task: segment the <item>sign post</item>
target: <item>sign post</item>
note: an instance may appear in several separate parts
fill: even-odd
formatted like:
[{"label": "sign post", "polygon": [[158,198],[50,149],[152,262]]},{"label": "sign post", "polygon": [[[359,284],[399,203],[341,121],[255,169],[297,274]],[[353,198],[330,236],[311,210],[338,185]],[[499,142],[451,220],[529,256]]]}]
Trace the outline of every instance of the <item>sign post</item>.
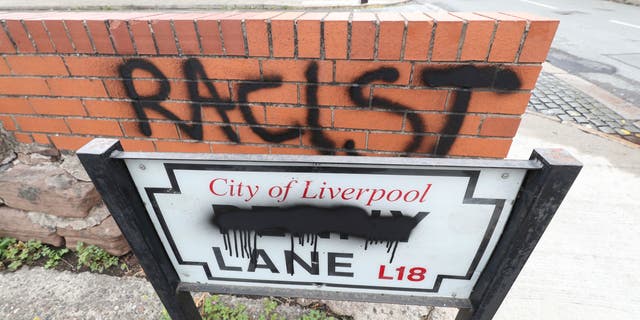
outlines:
[{"label": "sign post", "polygon": [[140,153],[123,152],[118,140],[95,139],[78,151],[78,155],[137,257],[172,319],[199,319],[198,313],[188,292],[195,291],[263,296],[284,296],[455,307],[460,309],[458,319],[491,319],[495,313],[579,172],[582,164],[560,149],[535,150],[530,160],[490,160],[251,155]]}]

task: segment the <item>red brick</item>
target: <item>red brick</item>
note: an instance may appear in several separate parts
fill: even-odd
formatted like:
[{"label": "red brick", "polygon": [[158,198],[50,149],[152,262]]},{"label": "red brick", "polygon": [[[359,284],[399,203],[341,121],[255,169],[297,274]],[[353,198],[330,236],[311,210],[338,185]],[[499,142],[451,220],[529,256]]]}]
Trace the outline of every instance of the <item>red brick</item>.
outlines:
[{"label": "red brick", "polygon": [[[113,118],[136,118],[135,110],[131,102],[119,101],[93,100],[84,100],[85,107],[90,117]],[[146,110],[148,115],[148,110]]]},{"label": "red brick", "polygon": [[173,22],[176,35],[182,54],[187,55],[197,55],[201,54],[198,36],[196,33],[194,21],[192,20],[174,20]]},{"label": "red brick", "polygon": [[[186,59],[173,56],[162,57],[155,56],[146,58],[144,59],[153,65],[160,70],[163,75],[167,78],[172,79],[184,79],[185,75],[183,69],[183,65]],[[147,78],[148,79],[153,79],[154,75],[144,70],[136,69],[132,74],[132,78],[137,79]]]},{"label": "red brick", "polygon": [[10,116],[4,116],[0,115],[0,121],[2,124],[3,128],[7,130],[12,131],[16,130],[17,128],[14,121],[13,120]]},{"label": "red brick", "polygon": [[[367,149],[374,151],[383,151],[404,152],[407,146],[413,143],[416,135],[410,134],[388,133],[374,133],[372,132],[368,134],[368,142]],[[420,145],[412,152],[415,153],[432,154],[439,139],[435,136],[425,136],[423,136]]]},{"label": "red brick", "polygon": [[446,99],[448,94],[448,90],[413,89],[390,88],[375,88],[373,94],[375,98],[383,98],[395,103],[402,104],[413,110],[418,110],[422,111],[429,110],[441,111],[445,109]]},{"label": "red brick", "polygon": [[513,137],[515,136],[522,118],[516,117],[488,117],[483,121],[482,126],[480,131],[480,135],[484,136],[507,137]]},{"label": "red brick", "polygon": [[0,75],[11,75],[11,71],[8,65],[5,60],[5,59],[0,58]]},{"label": "red brick", "polygon": [[21,116],[14,117],[16,122],[22,131],[36,132],[59,133],[69,133],[69,129],[63,119],[55,118],[44,118]]},{"label": "red brick", "polygon": [[235,144],[213,144],[212,147],[213,153],[221,153],[244,154],[269,154],[269,148],[266,146],[241,145]]},{"label": "red brick", "polygon": [[53,99],[33,98],[33,97],[28,100],[37,114],[54,115],[71,115],[82,116],[87,115],[83,107],[82,102],[78,99]]},{"label": "red brick", "polygon": [[354,12],[351,24],[351,41],[349,59],[365,59],[369,60],[374,58],[374,50],[376,38],[376,28],[377,20],[374,13],[366,12]]},{"label": "red brick", "polygon": [[432,61],[456,61],[457,59],[458,51],[461,35],[463,25],[463,21],[459,18],[447,13],[429,13],[436,21],[436,30],[431,58]]},{"label": "red brick", "polygon": [[[174,114],[178,118],[186,121],[192,118],[192,111],[190,103],[174,102],[170,102],[164,101],[159,104],[164,108],[164,109]],[[163,120],[168,119],[164,113],[150,109],[146,109],[145,112],[148,119],[159,119]],[[202,108],[207,108],[206,106]]]},{"label": "red brick", "polygon": [[156,54],[157,52],[152,34],[149,25],[149,21],[145,19],[141,19],[135,20],[136,19],[128,21],[129,27],[135,43],[135,47],[138,54]]},{"label": "red brick", "polygon": [[159,152],[179,152],[202,153],[209,153],[211,150],[210,145],[205,143],[182,142],[164,141],[155,141],[156,149]]},{"label": "red brick", "polygon": [[51,41],[53,42],[56,52],[61,53],[75,53],[71,40],[68,36],[66,28],[64,25],[63,21],[57,20],[44,20],[45,26],[49,33]]},{"label": "red brick", "polygon": [[34,21],[32,20],[25,20],[23,22],[26,28],[32,39],[35,43],[38,53],[50,53],[55,52],[52,42],[50,40],[49,36],[44,27],[43,21],[39,20]]},{"label": "red brick", "polygon": [[103,84],[102,81],[94,79],[64,78],[51,78],[46,80],[49,86],[52,96],[71,96],[94,97],[108,97]]},{"label": "red brick", "polygon": [[[431,133],[436,133],[452,135],[477,135],[482,119],[479,115],[450,115],[438,113],[437,114],[431,113],[420,115],[425,126],[424,132]],[[456,123],[460,122],[461,124],[459,129],[454,132],[445,132],[449,121]],[[405,128],[405,132],[410,129]]]},{"label": "red brick", "polygon": [[[227,117],[227,121],[222,118],[218,109],[210,107],[202,108],[202,115],[203,121],[210,122],[216,122],[223,123],[221,122],[234,123],[243,123],[243,124],[247,122],[238,106],[234,106],[234,108],[230,110],[226,110],[225,113]],[[254,118],[257,123],[262,124],[265,122],[265,107],[261,105],[248,105],[249,109]]]},{"label": "red brick", "polygon": [[15,53],[16,49],[13,44],[10,40],[8,36],[3,29],[4,28],[0,28],[0,39],[0,52],[3,53]]},{"label": "red brick", "polygon": [[432,19],[421,13],[414,12],[402,13],[402,14],[407,20],[407,27],[404,54],[404,59],[411,60],[417,60],[424,61],[428,59],[428,51],[430,46],[432,31],[434,23]]},{"label": "red brick", "polygon": [[108,22],[109,30],[115,49],[118,54],[128,55],[136,53],[128,29],[127,22],[123,20],[109,20]]},{"label": "red brick", "polygon": [[317,82],[333,82],[333,65],[331,61],[317,60],[318,61],[296,60],[262,60],[262,67],[264,78],[271,77],[281,76],[283,81],[307,82],[306,73],[312,63],[317,64]]},{"label": "red brick", "polygon": [[86,24],[97,53],[106,54],[111,54],[115,53],[109,34],[105,21],[99,20],[87,20]]},{"label": "red brick", "polygon": [[527,19],[529,24],[529,29],[520,54],[518,61],[522,63],[527,63],[544,62],[559,24],[557,20],[540,17],[524,13],[515,13],[513,14],[509,14],[522,18]]},{"label": "red brick", "polygon": [[[349,97],[349,92],[352,86],[341,86],[321,85],[317,87],[317,105],[330,106],[354,106],[358,105]],[[300,95],[301,104],[308,104],[315,105],[306,101],[306,90],[309,89],[305,86],[301,86]],[[369,97],[370,86],[361,86],[359,90],[364,97]]]},{"label": "red brick", "polygon": [[[237,132],[241,143],[268,143],[277,144],[274,142],[270,142],[265,140],[257,134],[254,130],[258,130],[248,126],[237,126]],[[285,128],[261,127],[263,126],[259,127],[267,132],[275,134],[286,131],[293,130],[299,134],[300,130],[299,128],[292,128],[294,129]],[[279,144],[296,145],[300,145],[300,137],[299,135],[284,141],[278,142]]]},{"label": "red brick", "polygon": [[33,139],[31,135],[31,134],[18,133],[14,133],[14,136],[18,142],[23,143],[33,143]]},{"label": "red brick", "polygon": [[86,31],[84,25],[83,21],[79,20],[65,20],[64,22],[66,26],[77,53],[94,53],[93,48]]},{"label": "red brick", "polygon": [[294,19],[303,14],[302,12],[286,12],[271,19],[271,31],[273,55],[275,57],[294,57],[295,50],[294,37]]},{"label": "red brick", "polygon": [[7,76],[11,75],[11,71],[9,67],[4,58],[0,57],[0,75]]},{"label": "red brick", "polygon": [[[207,86],[205,86],[205,82],[198,82],[198,88],[199,96],[205,98],[210,98],[214,101],[219,101],[228,102],[230,98],[230,94],[228,82],[224,81],[219,81],[215,82],[208,83],[213,86],[218,97],[214,99],[212,94]],[[185,87],[186,90],[186,82],[183,82]],[[190,96],[188,100],[191,100]]]},{"label": "red brick", "polygon": [[526,21],[522,19],[498,13],[480,13],[484,16],[498,20],[498,24],[488,60],[492,62],[515,62],[516,58],[526,26]]},{"label": "red brick", "polygon": [[[159,139],[179,139],[178,132],[176,128],[176,124],[172,123],[160,122],[147,122],[151,130],[151,137]],[[124,131],[125,136],[132,137],[146,137],[140,130],[140,122],[134,121],[120,121],[121,124]]]},{"label": "red brick", "polygon": [[341,128],[365,129],[380,130],[401,130],[402,126],[402,114],[397,114],[389,112],[379,111],[357,110],[343,110],[334,110],[334,128]]},{"label": "red brick", "polygon": [[511,139],[482,138],[469,137],[457,137],[447,155],[451,156],[478,157],[499,158],[505,158],[508,152],[512,141]]},{"label": "red brick", "polygon": [[509,70],[515,73],[518,77],[521,83],[519,89],[530,90],[534,89],[537,80],[540,73],[543,67],[539,65],[517,65],[513,66],[505,67],[505,69]]},{"label": "red brick", "polygon": [[118,72],[118,66],[122,64],[123,60],[119,57],[100,57],[92,56],[94,57],[80,56],[65,56],[64,60],[72,76],[106,77],[119,77]]},{"label": "red brick", "polygon": [[70,150],[75,151],[85,145],[93,139],[92,137],[67,136],[66,136],[50,135],[49,137],[54,144],[57,149],[62,150]]},{"label": "red brick", "polygon": [[47,84],[43,78],[24,78],[0,78],[0,94],[9,95],[49,95],[49,90]]},{"label": "red brick", "polygon": [[319,58],[321,53],[320,49],[322,32],[321,34],[321,20],[328,14],[324,12],[308,12],[296,19],[296,24],[298,47],[298,57],[305,58]]},{"label": "red brick", "polygon": [[378,47],[377,58],[381,60],[401,60],[402,45],[405,29],[405,20],[399,13],[393,12],[381,12],[377,14],[379,21],[379,28]]},{"label": "red brick", "polygon": [[35,113],[26,98],[18,98],[2,97],[0,100],[0,113],[23,114],[30,114]]},{"label": "red brick", "polygon": [[[206,82],[198,82],[198,91],[201,98],[211,98],[209,104],[216,103],[219,101],[228,101],[229,96],[228,82],[210,82],[209,84],[213,85],[218,96],[217,98],[213,99],[212,95],[205,83]],[[172,80],[170,82],[171,90],[168,97],[169,100],[185,100],[189,101],[192,100],[191,95],[188,89],[190,82],[186,81],[180,81]],[[155,82],[149,85],[149,89],[145,90],[151,93],[155,93],[159,87],[159,82]],[[144,82],[141,80],[137,82]],[[145,86],[139,86],[143,88]],[[136,87],[138,86],[136,82]]]},{"label": "red brick", "polygon": [[151,152],[155,151],[155,146],[152,141],[146,140],[124,139],[119,139],[124,151],[135,152]]},{"label": "red brick", "polygon": [[[280,154],[301,155],[318,155],[319,153],[320,152],[315,149],[309,148],[287,147],[279,147],[271,146],[270,151],[271,154]],[[214,150],[216,146],[214,144]]]},{"label": "red brick", "polygon": [[36,51],[27,34],[22,24],[19,20],[6,20],[5,23],[6,28],[10,34],[18,50],[17,51],[21,53],[31,53]]},{"label": "red brick", "polygon": [[218,26],[218,22],[214,17],[218,15],[214,15],[201,18],[196,22],[198,26],[198,31],[202,48],[203,54],[209,54],[220,55],[223,53],[222,49],[222,45]]},{"label": "red brick", "polygon": [[210,79],[227,79],[250,80],[260,80],[260,73],[259,64],[257,59],[245,59],[223,58],[201,58],[200,61]]},{"label": "red brick", "polygon": [[221,27],[222,41],[224,46],[225,54],[232,56],[244,56],[245,54],[244,39],[242,29],[242,24],[243,14],[237,14],[235,15],[225,16],[220,18],[219,21]]},{"label": "red brick", "polygon": [[[382,68],[395,69],[398,73],[398,78],[394,81],[387,82],[380,80],[371,83],[407,85],[409,82],[411,67],[411,63],[407,62],[385,62],[363,61],[336,61],[336,68],[335,81],[345,83],[355,83],[358,78],[367,73],[378,70]],[[385,72],[385,75],[392,75]]]},{"label": "red brick", "polygon": [[110,136],[122,136],[122,132],[120,127],[117,121],[111,120],[82,119],[81,119],[71,118],[66,120],[69,127],[73,133],[82,134],[88,134]]},{"label": "red brick", "polygon": [[325,17],[323,22],[324,26],[324,32],[323,36],[324,40],[324,46],[325,58],[330,59],[347,59],[347,44],[348,22],[350,14],[349,12],[331,12]]},{"label": "red brick", "polygon": [[245,25],[247,37],[247,43],[249,56],[260,56],[267,57],[270,55],[268,34],[267,31],[267,23],[268,19],[278,13],[269,12],[264,13],[259,13],[246,18],[245,21]]},{"label": "red brick", "polygon": [[[203,141],[211,141],[228,142],[229,140],[225,132],[224,133],[223,125],[218,125],[204,124],[202,125],[203,133]],[[185,138],[185,133],[181,131],[181,135]]]},{"label": "red brick", "polygon": [[174,33],[171,27],[171,21],[168,19],[152,19],[151,22],[151,27],[153,31],[154,35],[155,42],[157,46],[158,50],[158,54],[164,54],[173,55],[178,54],[177,45],[174,37]]},{"label": "red brick", "polygon": [[[114,98],[125,99],[129,99],[129,98],[126,92],[123,84],[121,80],[103,80],[106,89],[108,93],[109,97]],[[134,80],[134,86],[139,93],[139,95],[144,96],[143,92],[148,86],[148,81],[138,80]],[[157,92],[158,85],[156,83],[154,89],[151,89],[153,93]],[[140,89],[141,86],[144,89]]]},{"label": "red brick", "polygon": [[[364,131],[346,130],[342,131],[334,130],[330,130],[322,129],[322,135],[326,138],[334,143],[334,149],[347,149],[344,147],[348,144],[353,144],[354,148],[351,149],[360,149],[364,150],[366,145],[366,132]],[[311,146],[316,148],[321,149],[311,141],[312,134],[314,130],[305,130],[302,139],[302,144],[305,146]]]},{"label": "red brick", "polygon": [[[311,126],[307,121],[309,113],[312,112],[312,108],[300,107],[290,107],[268,106],[266,109],[266,123],[270,125],[277,125],[301,127]],[[314,109],[319,113],[318,125],[322,127],[331,127],[331,111],[328,109]]]},{"label": "red brick", "polygon": [[[295,104],[298,102],[297,85],[293,84],[281,84],[280,86],[273,88],[266,88],[254,91],[248,94],[247,99],[248,102],[258,102],[281,103]],[[234,82],[233,86],[234,100],[239,101],[237,96],[238,90],[240,84]]]},{"label": "red brick", "polygon": [[15,75],[42,75],[65,76],[69,75],[60,56],[7,56],[6,59]]},{"label": "red brick", "polygon": [[467,112],[480,112],[504,114],[514,114],[519,115],[524,113],[530,98],[531,94],[519,92],[515,93],[502,93],[502,94],[491,92],[487,92],[475,91],[477,92],[472,92]]},{"label": "red brick", "polygon": [[46,134],[39,134],[33,133],[32,136],[34,140],[34,142],[40,144],[45,145],[49,145],[53,143],[51,142]]},{"label": "red brick", "polygon": [[485,61],[489,55],[490,43],[496,24],[494,20],[472,13],[452,13],[453,15],[466,20],[467,26],[460,57],[460,61]]}]

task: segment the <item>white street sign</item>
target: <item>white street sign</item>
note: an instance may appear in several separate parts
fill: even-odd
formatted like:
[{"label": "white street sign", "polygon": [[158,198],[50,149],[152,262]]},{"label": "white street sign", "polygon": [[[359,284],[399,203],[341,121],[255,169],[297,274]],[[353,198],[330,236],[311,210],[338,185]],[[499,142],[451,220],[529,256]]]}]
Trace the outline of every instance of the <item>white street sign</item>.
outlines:
[{"label": "white street sign", "polygon": [[499,239],[527,169],[449,167],[326,165],[275,162],[201,161],[126,159],[126,164],[144,202],[150,217],[181,280],[190,283],[346,292],[453,298],[467,298]]}]

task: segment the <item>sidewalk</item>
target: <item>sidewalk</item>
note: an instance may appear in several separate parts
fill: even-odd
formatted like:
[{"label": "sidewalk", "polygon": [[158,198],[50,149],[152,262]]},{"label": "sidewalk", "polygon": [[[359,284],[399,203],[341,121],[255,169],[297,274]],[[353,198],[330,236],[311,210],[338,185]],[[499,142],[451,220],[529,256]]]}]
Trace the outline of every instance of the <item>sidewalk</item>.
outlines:
[{"label": "sidewalk", "polygon": [[[640,316],[640,279],[636,276],[640,261],[640,218],[637,201],[640,181],[640,147],[621,140],[616,141],[584,131],[578,126],[563,124],[533,113],[527,112],[511,149],[510,158],[526,159],[536,147],[558,147],[566,149],[584,163],[584,168],[508,296],[495,319],[544,320],[634,319]],[[162,308],[149,283],[143,279],[130,277],[118,278],[88,273],[76,274],[38,269],[23,269],[14,273],[0,274],[0,319],[31,320],[37,316],[43,319],[158,319]],[[340,302],[327,303],[337,314],[350,315],[357,319],[453,319],[451,310],[437,310],[433,312],[428,308]]]}]

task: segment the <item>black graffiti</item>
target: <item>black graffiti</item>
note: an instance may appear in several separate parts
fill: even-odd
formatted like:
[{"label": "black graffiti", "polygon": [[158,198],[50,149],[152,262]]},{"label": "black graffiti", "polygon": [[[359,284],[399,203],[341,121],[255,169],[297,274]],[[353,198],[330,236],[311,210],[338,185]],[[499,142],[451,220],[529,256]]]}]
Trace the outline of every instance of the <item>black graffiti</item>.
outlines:
[{"label": "black graffiti", "polygon": [[[516,74],[512,71],[491,66],[485,67],[479,67],[468,65],[444,69],[425,69],[421,74],[421,79],[423,84],[430,87],[455,87],[455,95],[451,110],[453,113],[467,114],[471,96],[471,89],[498,89],[497,93],[518,89],[521,85],[520,81]],[[441,136],[435,154],[440,155],[444,155],[448,154],[455,140],[455,136],[460,130],[464,120],[464,116],[450,116],[441,134],[450,136]]]},{"label": "black graffiti", "polygon": [[[289,234],[291,245],[290,252],[295,255],[295,242],[294,238],[298,238],[298,244],[302,246],[306,244],[313,246],[312,254],[317,255],[317,246],[320,238],[329,238],[331,233],[339,233],[341,239],[348,239],[354,237],[364,239],[366,251],[370,245],[386,243],[386,251],[390,254],[389,263],[393,262],[396,250],[399,242],[408,242],[412,231],[430,212],[419,212],[413,217],[405,216],[399,211],[391,211],[392,216],[381,216],[380,210],[373,210],[370,216],[366,210],[359,207],[351,206],[321,207],[302,205],[283,208],[277,207],[253,207],[249,209],[241,209],[234,206],[222,205],[213,205],[214,214],[211,219],[211,223],[220,230],[223,237],[224,247],[232,257],[234,252],[236,257],[248,258],[255,263],[258,237],[269,236],[285,236]],[[287,269],[293,273],[293,266],[287,264]]]},{"label": "black graffiti", "polygon": [[413,217],[405,216],[372,216],[365,210],[359,207],[351,206],[321,207],[301,205],[284,208],[274,207],[257,207],[250,209],[243,209],[227,206],[214,206],[215,214],[212,219],[212,223],[225,233],[229,230],[251,230],[259,233],[268,232],[282,232],[297,235],[314,235],[324,233],[339,233],[370,240],[407,242],[412,231],[423,218],[427,216],[429,212],[420,212]]},{"label": "black graffiti", "polygon": [[[274,128],[270,129],[261,126],[249,105],[248,96],[253,93],[282,86],[282,77],[278,75],[266,75],[263,80],[257,79],[248,79],[238,84],[236,101],[221,98],[200,61],[194,57],[184,61],[182,66],[186,81],[189,95],[190,119],[181,119],[161,104],[170,97],[171,85],[166,75],[150,62],[142,59],[129,59],[118,68],[126,93],[132,101],[132,105],[139,122],[140,132],[147,136],[152,136],[152,131],[146,111],[151,110],[158,112],[167,119],[172,120],[190,137],[197,140],[203,140],[202,108],[214,108],[223,121],[222,130],[229,141],[236,143],[243,142],[234,130],[227,112],[238,108],[246,124],[250,125],[251,130],[265,142],[280,143],[298,138],[307,131],[312,145],[318,149],[320,154],[333,155],[338,148],[336,142],[326,136],[319,122],[320,112],[318,105],[318,64],[310,61],[305,72],[306,84],[307,117],[306,124],[294,123],[283,129]],[[412,133],[411,140],[402,148],[405,154],[418,152],[439,155],[447,155],[453,145],[467,114],[472,91],[476,89],[491,89],[501,94],[509,93],[521,87],[520,79],[513,71],[495,66],[480,67],[471,65],[464,65],[455,67],[443,68],[425,67],[418,73],[422,86],[438,88],[450,88],[454,91],[452,106],[444,127],[440,132],[439,142],[435,150],[420,150],[424,140],[429,124],[424,122],[422,117],[408,106],[374,94],[371,98],[371,107],[381,109],[395,116],[405,117]],[[354,85],[347,89],[351,101],[359,108],[369,108],[369,97],[364,95],[364,86],[369,86],[377,82],[392,84],[400,78],[397,68],[381,67],[364,73],[355,77]],[[159,84],[156,92],[149,95],[141,95],[135,87],[134,71],[148,72]],[[348,155],[357,155],[355,141],[349,138],[340,148]],[[203,95],[200,91],[199,83],[205,84],[208,95]]]}]

